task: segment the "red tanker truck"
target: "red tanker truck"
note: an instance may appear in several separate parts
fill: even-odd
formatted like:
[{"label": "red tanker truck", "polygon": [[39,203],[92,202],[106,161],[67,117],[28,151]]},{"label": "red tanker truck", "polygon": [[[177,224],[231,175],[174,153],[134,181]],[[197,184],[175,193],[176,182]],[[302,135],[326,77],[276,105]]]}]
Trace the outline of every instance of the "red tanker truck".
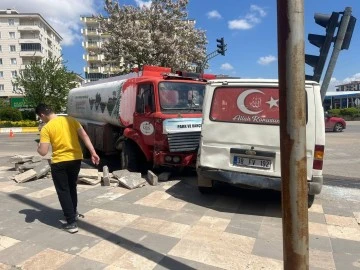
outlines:
[{"label": "red tanker truck", "polygon": [[144,66],[141,71],[88,83],[69,91],[67,112],[81,123],[88,134],[95,148],[104,154],[120,152],[119,159],[122,168],[132,171],[141,171],[150,164],[154,167],[166,166],[177,167],[195,166],[196,157],[200,139],[202,108],[206,80],[216,76],[197,75],[193,73],[172,73],[170,68],[151,66]]}]

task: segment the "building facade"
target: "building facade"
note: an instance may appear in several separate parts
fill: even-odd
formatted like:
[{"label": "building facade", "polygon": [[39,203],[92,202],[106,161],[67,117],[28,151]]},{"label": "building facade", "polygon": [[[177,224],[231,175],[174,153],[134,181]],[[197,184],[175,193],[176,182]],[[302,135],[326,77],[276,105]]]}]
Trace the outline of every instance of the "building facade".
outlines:
[{"label": "building facade", "polygon": [[337,92],[350,91],[360,91],[360,81],[353,81],[349,83],[336,86],[336,90]]},{"label": "building facade", "polygon": [[80,19],[83,22],[84,28],[80,29],[83,36],[83,40],[82,45],[85,52],[83,56],[85,63],[84,71],[85,77],[85,82],[95,81],[104,78],[110,77],[116,75],[121,71],[119,67],[119,63],[105,61],[105,58],[101,51],[102,44],[107,40],[109,36],[105,33],[101,33],[100,30],[99,22],[96,17],[88,16],[81,16]]},{"label": "building facade", "polygon": [[33,60],[39,60],[50,57],[61,57],[61,48],[60,43],[62,38],[39,13],[20,13],[12,8],[6,10],[0,10],[0,98],[5,98],[18,97],[22,95],[16,93],[16,90],[12,83],[14,77],[18,75],[21,70]]}]

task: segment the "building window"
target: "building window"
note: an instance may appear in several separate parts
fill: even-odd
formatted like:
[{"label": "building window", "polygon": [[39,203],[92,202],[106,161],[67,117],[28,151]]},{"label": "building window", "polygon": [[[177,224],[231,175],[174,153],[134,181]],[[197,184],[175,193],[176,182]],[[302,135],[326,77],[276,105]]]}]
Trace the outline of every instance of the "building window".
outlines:
[{"label": "building window", "polygon": [[11,71],[11,75],[13,79],[14,78],[17,76],[17,71]]},{"label": "building window", "polygon": [[2,58],[0,58],[0,65],[4,64],[2,62]]},{"label": "building window", "polygon": [[3,78],[3,71],[0,71],[0,78]]},{"label": "building window", "polygon": [[2,52],[2,48],[0,44],[0,52]]},{"label": "building window", "polygon": [[10,25],[14,25],[14,19],[8,19],[9,26]]},{"label": "building window", "polygon": [[9,32],[9,38],[11,39],[15,39],[16,38],[15,33],[16,32]]},{"label": "building window", "polygon": [[16,65],[17,63],[17,59],[15,58],[11,58],[11,63],[12,65]]},{"label": "building window", "polygon": [[0,84],[0,91],[4,91],[4,84]]},{"label": "building window", "polygon": [[41,44],[37,43],[23,43],[25,44],[21,44],[21,51],[42,51]]},{"label": "building window", "polygon": [[10,52],[15,52],[16,50],[16,46],[14,45],[10,45]]}]

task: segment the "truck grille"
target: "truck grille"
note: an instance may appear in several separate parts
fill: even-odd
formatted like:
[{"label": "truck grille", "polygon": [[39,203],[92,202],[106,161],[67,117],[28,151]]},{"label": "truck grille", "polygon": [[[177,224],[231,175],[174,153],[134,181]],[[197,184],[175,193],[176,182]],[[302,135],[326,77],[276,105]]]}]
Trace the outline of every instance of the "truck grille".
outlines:
[{"label": "truck grille", "polygon": [[186,132],[182,133],[168,134],[168,139],[170,152],[180,152],[193,151],[197,149],[199,145],[201,132]]}]

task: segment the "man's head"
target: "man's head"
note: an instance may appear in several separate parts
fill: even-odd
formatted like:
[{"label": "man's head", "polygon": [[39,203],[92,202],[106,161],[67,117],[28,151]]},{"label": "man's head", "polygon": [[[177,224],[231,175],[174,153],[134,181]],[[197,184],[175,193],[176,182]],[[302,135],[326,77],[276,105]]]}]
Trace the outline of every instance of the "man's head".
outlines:
[{"label": "man's head", "polygon": [[47,122],[50,120],[52,115],[54,115],[54,114],[52,110],[48,105],[41,103],[40,104],[39,103],[35,109],[35,112],[42,121],[46,123]]}]

